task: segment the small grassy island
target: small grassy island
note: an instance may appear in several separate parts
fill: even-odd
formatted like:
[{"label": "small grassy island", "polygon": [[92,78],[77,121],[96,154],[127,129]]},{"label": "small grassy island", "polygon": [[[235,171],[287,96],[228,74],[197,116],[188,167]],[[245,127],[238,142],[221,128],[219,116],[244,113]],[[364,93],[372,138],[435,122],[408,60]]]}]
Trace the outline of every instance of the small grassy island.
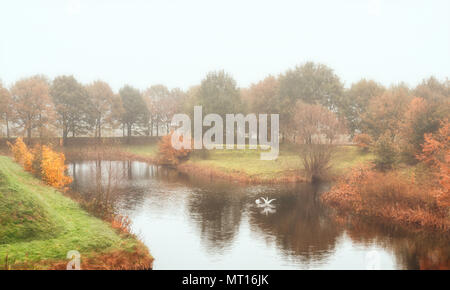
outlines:
[{"label": "small grassy island", "polygon": [[[247,183],[271,183],[304,182],[305,178],[302,167],[302,161],[298,152],[301,145],[291,144],[287,143],[280,146],[280,153],[277,159],[269,161],[260,159],[261,150],[232,150],[222,149],[211,150],[207,152],[207,156],[202,156],[202,153],[194,152],[187,161],[177,166],[179,170],[190,175],[209,177],[211,176],[228,179],[235,181]],[[334,178],[348,172],[352,167],[358,164],[373,160],[374,156],[372,153],[362,151],[356,146],[349,145],[347,146],[338,146],[333,154],[332,162],[332,169],[330,173],[330,178]],[[157,143],[146,145],[131,145],[122,147],[121,150],[127,153],[134,155],[135,159],[149,158],[157,161],[158,153]]]}]

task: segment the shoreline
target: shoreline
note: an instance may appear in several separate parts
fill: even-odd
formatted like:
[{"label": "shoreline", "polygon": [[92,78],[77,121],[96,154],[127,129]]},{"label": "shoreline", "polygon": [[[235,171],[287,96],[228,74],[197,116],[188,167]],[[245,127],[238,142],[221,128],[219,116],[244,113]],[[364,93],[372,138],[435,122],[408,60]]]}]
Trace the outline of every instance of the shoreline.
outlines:
[{"label": "shoreline", "polygon": [[[2,197],[0,208],[2,212],[2,239],[0,245],[0,267],[7,269],[65,269],[69,261],[66,256],[69,251],[76,250],[81,254],[81,269],[89,270],[94,269],[152,269],[154,259],[147,248],[134,234],[128,233],[115,227],[108,222],[93,216],[80,206],[81,204],[54,188],[47,185],[24,170],[7,156],[0,156],[0,186]],[[9,216],[15,216],[14,221]],[[20,219],[20,224],[15,220]]]}]

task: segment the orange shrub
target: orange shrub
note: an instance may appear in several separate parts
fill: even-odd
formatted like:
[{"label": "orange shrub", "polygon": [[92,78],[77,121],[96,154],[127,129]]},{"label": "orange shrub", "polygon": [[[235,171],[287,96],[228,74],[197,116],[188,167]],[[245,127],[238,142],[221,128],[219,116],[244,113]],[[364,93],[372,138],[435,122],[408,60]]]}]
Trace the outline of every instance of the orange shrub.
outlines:
[{"label": "orange shrub", "polygon": [[65,162],[65,158],[64,154],[55,152],[50,148],[46,146],[42,146],[42,152],[41,173],[43,181],[52,186],[59,188],[63,188],[72,182],[71,178],[65,175],[67,167],[64,163]]},{"label": "orange shrub", "polygon": [[34,175],[40,178],[42,177],[41,174],[42,153],[42,147],[41,145],[37,145],[31,149],[31,153],[33,154],[33,158],[32,162],[31,171]]},{"label": "orange shrub", "polygon": [[[161,164],[172,165],[177,165],[188,158],[190,153],[193,150],[189,149],[182,148],[178,150],[173,147],[171,139],[172,139],[173,131],[169,135],[163,136],[159,144],[159,161]],[[183,142],[182,136],[180,136],[180,142]]]},{"label": "orange shrub", "polygon": [[111,224],[112,227],[124,233],[130,233],[131,231],[131,221],[128,216],[120,215],[116,215],[112,217]]},{"label": "orange shrub", "polygon": [[14,144],[12,144],[8,142],[8,146],[9,146],[13,154],[15,161],[23,166],[26,171],[32,171],[32,163],[34,158],[32,153],[28,148],[21,138],[19,138],[21,137],[17,138]]},{"label": "orange shrub", "polygon": [[397,172],[388,172],[386,173],[375,171],[370,167],[366,167],[353,168],[352,172],[343,178],[328,192],[322,195],[321,200],[336,209],[340,215],[349,216],[355,216],[373,218],[377,221],[393,224],[397,224],[408,227],[425,228],[443,231],[450,231],[449,207],[439,202],[439,192],[433,188],[422,184],[419,185],[412,180]]}]

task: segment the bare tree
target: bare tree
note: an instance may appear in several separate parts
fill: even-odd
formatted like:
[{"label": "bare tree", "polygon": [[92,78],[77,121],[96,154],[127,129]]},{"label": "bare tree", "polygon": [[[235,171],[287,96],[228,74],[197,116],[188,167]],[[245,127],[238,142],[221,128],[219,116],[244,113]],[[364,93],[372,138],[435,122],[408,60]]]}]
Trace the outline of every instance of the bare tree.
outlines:
[{"label": "bare tree", "polygon": [[333,143],[339,135],[344,132],[344,128],[342,124],[335,114],[323,106],[318,104],[308,104],[298,100],[295,108],[294,123],[296,132],[299,137],[302,144],[300,152],[303,165],[308,179],[312,181],[325,178],[331,166],[331,161],[335,146]]}]

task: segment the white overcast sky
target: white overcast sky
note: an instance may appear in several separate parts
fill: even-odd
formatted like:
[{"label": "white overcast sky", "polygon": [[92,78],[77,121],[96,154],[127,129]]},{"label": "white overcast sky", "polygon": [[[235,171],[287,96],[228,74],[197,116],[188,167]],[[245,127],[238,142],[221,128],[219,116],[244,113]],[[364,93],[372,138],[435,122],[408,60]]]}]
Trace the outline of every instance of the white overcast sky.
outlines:
[{"label": "white overcast sky", "polygon": [[71,74],[84,83],[99,79],[108,81],[115,91],[127,83],[141,89],[160,83],[173,87],[187,88],[200,82],[208,71],[222,69],[230,73],[237,81],[240,87],[263,79],[268,74],[276,75],[306,61],[321,62],[333,68],[347,86],[363,77],[374,79],[386,85],[403,81],[414,86],[422,79],[431,75],[444,79],[450,76],[450,1],[401,1],[397,0],[313,1],[214,0],[144,1],[130,0],[126,1],[66,0],[42,1],[0,0],[0,78],[7,87],[21,77],[42,73],[51,78],[61,74]]}]

